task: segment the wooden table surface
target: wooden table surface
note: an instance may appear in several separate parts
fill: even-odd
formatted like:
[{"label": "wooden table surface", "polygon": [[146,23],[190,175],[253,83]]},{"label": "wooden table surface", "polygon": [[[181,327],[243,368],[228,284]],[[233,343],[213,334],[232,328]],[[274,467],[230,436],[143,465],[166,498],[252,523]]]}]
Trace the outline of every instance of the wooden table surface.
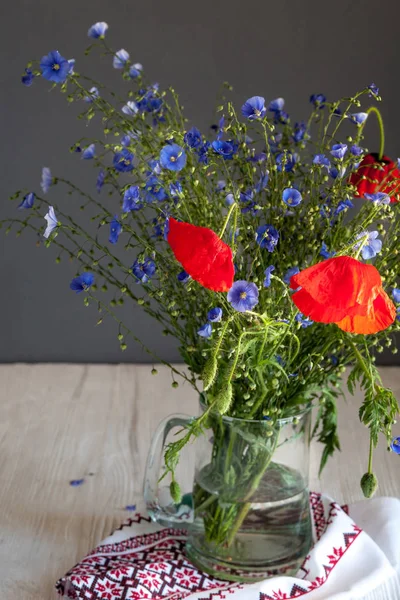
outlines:
[{"label": "wooden table surface", "polygon": [[[0,365],[0,404],[1,408],[0,441],[0,600],[50,600],[56,598],[53,583],[127,517],[124,506],[140,501],[144,465],[151,437],[158,422],[170,413],[179,412],[197,414],[197,396],[187,383],[172,390],[169,371],[160,367],[158,376],[152,376],[148,366],[113,365]],[[367,467],[368,434],[358,421],[357,413],[361,398],[356,395],[340,406],[340,427],[342,450],[328,465],[321,479],[317,479],[318,445],[312,451],[311,489],[322,490],[340,502],[350,503],[363,498],[358,483]],[[379,494],[400,497],[400,458],[387,452],[384,442],[375,454],[374,465],[380,480]],[[369,600],[400,600],[400,584],[395,578],[365,598]],[[382,373],[384,382],[395,390],[400,400],[400,368],[383,368]],[[78,487],[70,487],[69,480],[85,478],[84,484]]]}]

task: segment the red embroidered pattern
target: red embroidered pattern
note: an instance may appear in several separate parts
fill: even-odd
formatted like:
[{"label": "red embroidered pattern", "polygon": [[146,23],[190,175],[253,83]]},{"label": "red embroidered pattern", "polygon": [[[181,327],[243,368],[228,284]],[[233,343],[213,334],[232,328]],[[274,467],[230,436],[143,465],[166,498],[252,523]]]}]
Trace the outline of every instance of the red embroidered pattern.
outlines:
[{"label": "red embroidered pattern", "polygon": [[[67,573],[56,585],[57,591],[66,597],[75,600],[181,600],[194,593],[205,592],[198,600],[226,600],[240,589],[244,589],[245,585],[226,582],[202,573],[187,560],[184,553],[186,530],[163,529],[153,533],[138,535],[117,543],[103,544],[90,553],[86,558]],[[278,589],[272,592],[259,594],[259,600],[285,600],[300,597],[324,584],[332,570],[362,531],[354,525],[352,531],[343,533],[343,543],[333,547],[327,555],[323,567],[324,575],[309,581],[304,579],[311,572],[308,567],[309,555],[306,559],[297,577],[303,576],[304,585],[293,584],[290,590]],[[320,494],[310,493],[310,502],[317,538],[319,540],[326,528],[342,509],[335,502],[325,508]],[[136,523],[151,522],[147,517],[138,514],[115,530],[119,531]]]}]

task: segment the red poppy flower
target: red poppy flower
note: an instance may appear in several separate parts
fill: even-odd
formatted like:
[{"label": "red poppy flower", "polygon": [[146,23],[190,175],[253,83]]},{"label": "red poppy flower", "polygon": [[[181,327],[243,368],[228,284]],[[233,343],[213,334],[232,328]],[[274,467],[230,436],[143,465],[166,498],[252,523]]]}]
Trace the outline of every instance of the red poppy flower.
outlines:
[{"label": "red poppy flower", "polygon": [[375,333],[387,328],[396,319],[396,310],[394,305],[382,288],[382,281],[379,273],[373,265],[365,264],[351,257],[344,256],[331,258],[306,269],[295,275],[291,278],[290,285],[292,289],[302,288],[293,294],[293,301],[303,314],[315,321],[325,323],[335,323],[343,330],[353,333],[360,333],[364,334]]},{"label": "red poppy flower", "polygon": [[208,289],[215,291],[226,292],[233,286],[234,268],[231,248],[221,240],[215,232],[207,228],[197,226],[170,218],[167,239],[176,258],[181,264],[186,272],[195,280]]},{"label": "red poppy flower", "polygon": [[381,192],[390,196],[392,202],[400,201],[400,171],[395,163],[389,158],[384,155],[380,161],[377,153],[366,154],[357,170],[349,177],[349,183],[355,186],[357,189],[354,196],[364,197],[365,193],[370,194]]}]

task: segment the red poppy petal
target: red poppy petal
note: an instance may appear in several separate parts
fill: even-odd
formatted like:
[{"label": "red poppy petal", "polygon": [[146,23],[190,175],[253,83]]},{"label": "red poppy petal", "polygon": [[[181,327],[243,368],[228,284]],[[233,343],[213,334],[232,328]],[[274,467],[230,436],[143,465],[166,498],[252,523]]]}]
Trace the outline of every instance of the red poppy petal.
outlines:
[{"label": "red poppy petal", "polygon": [[400,197],[400,171],[389,157],[383,156],[380,161],[377,154],[369,154],[364,157],[356,171],[349,176],[349,183],[356,187],[355,196],[364,197],[366,193],[371,194],[381,192],[390,195],[392,203],[398,201]]},{"label": "red poppy petal", "polygon": [[384,290],[381,288],[372,305],[372,309],[368,315],[364,315],[347,316],[337,323],[338,327],[343,330],[351,333],[362,334],[372,334],[383,330],[390,326],[394,321],[396,317],[396,309],[393,303]]},{"label": "red poppy petal", "polygon": [[[291,278],[290,287],[294,289],[301,287],[310,295],[313,301],[319,304],[321,308],[318,313],[320,322],[331,322],[332,314],[343,315],[348,314],[349,309],[360,310],[357,305],[368,305],[376,296],[381,285],[381,278],[376,268],[371,265],[366,265],[348,256],[333,257],[306,269],[295,275]],[[298,291],[293,296],[293,300],[297,306],[296,298]],[[304,301],[302,296],[300,302]],[[340,316],[337,320],[344,318]]]},{"label": "red poppy petal", "polygon": [[234,268],[231,248],[220,239],[215,232],[207,228],[196,226],[169,218],[169,230],[167,238],[175,257],[181,264],[186,272],[195,280],[208,289],[215,291],[226,292],[233,286]]}]

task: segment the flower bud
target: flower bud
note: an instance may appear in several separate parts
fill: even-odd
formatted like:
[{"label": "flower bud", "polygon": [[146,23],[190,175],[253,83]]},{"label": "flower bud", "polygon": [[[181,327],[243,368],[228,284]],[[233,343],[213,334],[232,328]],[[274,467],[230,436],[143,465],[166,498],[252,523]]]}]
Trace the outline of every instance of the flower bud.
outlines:
[{"label": "flower bud", "polygon": [[172,499],[175,504],[179,504],[181,500],[181,490],[179,485],[175,480],[170,483],[170,494]]},{"label": "flower bud", "polygon": [[211,387],[214,382],[216,376],[217,370],[217,361],[215,356],[210,356],[206,362],[202,374],[202,378],[204,387],[204,391],[206,391]]},{"label": "flower bud", "polygon": [[233,393],[232,386],[229,382],[217,395],[214,400],[216,408],[221,415],[225,414],[229,409],[232,401]]},{"label": "flower bud", "polygon": [[366,498],[371,498],[377,490],[378,486],[378,482],[377,478],[374,473],[365,473],[362,478],[360,483],[363,493]]}]

